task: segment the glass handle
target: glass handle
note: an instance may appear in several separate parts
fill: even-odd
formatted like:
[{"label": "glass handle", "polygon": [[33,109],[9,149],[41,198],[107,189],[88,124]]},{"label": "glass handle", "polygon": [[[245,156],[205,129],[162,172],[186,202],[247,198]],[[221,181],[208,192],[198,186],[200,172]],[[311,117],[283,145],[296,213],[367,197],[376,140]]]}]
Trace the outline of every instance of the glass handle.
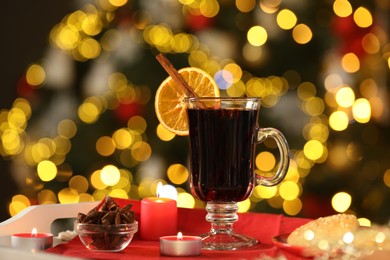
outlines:
[{"label": "glass handle", "polygon": [[280,164],[278,169],[276,173],[273,177],[268,178],[263,176],[256,175],[257,184],[265,186],[274,186],[278,184],[283,180],[287,173],[289,165],[289,149],[288,144],[283,134],[278,130],[274,128],[259,128],[258,131],[257,142],[262,143],[265,139],[269,138],[273,138],[275,140],[280,152]]}]

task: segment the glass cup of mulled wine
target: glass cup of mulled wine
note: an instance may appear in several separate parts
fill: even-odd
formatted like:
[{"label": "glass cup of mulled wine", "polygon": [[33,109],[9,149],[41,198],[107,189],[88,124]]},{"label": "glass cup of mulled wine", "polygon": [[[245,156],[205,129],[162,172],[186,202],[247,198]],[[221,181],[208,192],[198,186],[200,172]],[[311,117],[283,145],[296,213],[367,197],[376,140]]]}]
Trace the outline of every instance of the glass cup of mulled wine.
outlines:
[{"label": "glass cup of mulled wine", "polygon": [[[203,249],[216,250],[232,250],[249,247],[259,243],[255,238],[236,233],[233,228],[233,223],[239,219],[237,213],[238,207],[237,202],[247,200],[256,185],[273,186],[279,184],[284,178],[287,172],[289,164],[289,154],[288,144],[282,133],[274,128],[259,128],[258,119],[261,102],[261,98],[247,98],[209,97],[205,98],[195,97],[185,99],[189,125],[190,168],[190,185],[192,194],[201,200],[206,202],[206,220],[211,223],[211,230],[207,233],[202,235]],[[280,155],[278,168],[272,177],[266,177],[256,174],[254,163],[256,152],[256,145],[268,138],[274,139],[279,149]]]}]

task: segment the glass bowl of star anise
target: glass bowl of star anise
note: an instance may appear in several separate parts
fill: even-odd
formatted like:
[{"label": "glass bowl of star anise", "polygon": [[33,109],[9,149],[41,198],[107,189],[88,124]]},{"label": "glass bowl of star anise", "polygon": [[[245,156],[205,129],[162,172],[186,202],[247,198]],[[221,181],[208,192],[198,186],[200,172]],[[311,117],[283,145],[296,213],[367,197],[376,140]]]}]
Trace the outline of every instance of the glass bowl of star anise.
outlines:
[{"label": "glass bowl of star anise", "polygon": [[131,204],[126,205],[125,207],[121,208],[111,198],[107,196],[101,204],[90,211],[87,214],[79,213],[74,224],[74,229],[78,235],[81,241],[88,249],[93,251],[116,252],[121,251],[127,247],[132,240],[134,235],[138,230],[138,223],[134,218],[134,214],[131,210]]}]

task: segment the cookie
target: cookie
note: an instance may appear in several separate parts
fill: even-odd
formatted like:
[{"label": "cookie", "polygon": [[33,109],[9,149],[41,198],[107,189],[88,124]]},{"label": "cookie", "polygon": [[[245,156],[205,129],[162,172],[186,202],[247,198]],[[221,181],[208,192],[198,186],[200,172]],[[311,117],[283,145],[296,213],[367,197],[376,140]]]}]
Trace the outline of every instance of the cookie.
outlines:
[{"label": "cookie", "polygon": [[328,249],[332,245],[342,244],[344,236],[348,233],[353,233],[359,229],[359,223],[357,219],[354,215],[344,214],[333,215],[319,218],[315,220],[309,222],[301,226],[295,230],[288,236],[287,243],[293,245],[308,247],[318,247],[322,249]]}]

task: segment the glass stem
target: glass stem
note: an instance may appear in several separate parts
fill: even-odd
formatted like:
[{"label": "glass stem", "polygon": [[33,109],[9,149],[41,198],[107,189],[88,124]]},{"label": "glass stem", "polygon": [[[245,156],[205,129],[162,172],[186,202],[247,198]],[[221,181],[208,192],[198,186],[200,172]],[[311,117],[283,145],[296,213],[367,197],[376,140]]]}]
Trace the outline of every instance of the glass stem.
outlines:
[{"label": "glass stem", "polygon": [[233,223],[237,221],[238,219],[237,211],[238,209],[237,203],[233,202],[222,202],[224,203],[210,201],[212,202],[207,202],[206,209],[208,213],[206,216],[206,220],[211,223],[211,233],[229,233],[233,232]]}]

